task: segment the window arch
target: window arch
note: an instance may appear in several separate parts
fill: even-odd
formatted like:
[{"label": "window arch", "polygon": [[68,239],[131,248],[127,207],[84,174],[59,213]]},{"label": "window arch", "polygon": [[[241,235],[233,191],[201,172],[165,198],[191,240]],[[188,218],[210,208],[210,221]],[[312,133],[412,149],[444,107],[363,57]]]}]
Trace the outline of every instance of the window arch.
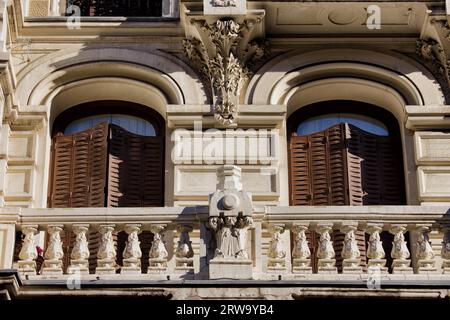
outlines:
[{"label": "window arch", "polygon": [[53,126],[52,157],[49,197],[49,207],[142,207],[163,205],[164,137],[164,121],[160,115],[144,106],[116,101],[103,101],[85,104],[69,109],[57,117]]},{"label": "window arch", "polygon": [[[343,100],[318,103],[307,106],[295,112],[288,120],[289,144],[290,205],[398,205],[405,204],[405,192],[401,143],[398,123],[394,116],[385,110],[369,104]],[[334,232],[337,268],[343,267],[340,254],[342,248],[343,234]],[[365,233],[359,230],[356,234],[362,256],[365,254]],[[310,240],[313,248],[317,240],[312,235]],[[390,252],[390,248],[386,247],[386,252]],[[366,263],[362,258],[362,267]],[[387,233],[382,236],[391,237]]]}]

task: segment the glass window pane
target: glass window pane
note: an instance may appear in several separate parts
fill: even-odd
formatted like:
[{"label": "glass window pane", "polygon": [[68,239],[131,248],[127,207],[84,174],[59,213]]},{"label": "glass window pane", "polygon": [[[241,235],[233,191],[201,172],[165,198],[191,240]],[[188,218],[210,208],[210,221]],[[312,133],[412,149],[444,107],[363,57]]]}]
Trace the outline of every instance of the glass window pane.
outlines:
[{"label": "glass window pane", "polygon": [[111,114],[109,115],[101,115],[84,118],[73,122],[68,125],[65,130],[65,134],[70,135],[82,131],[86,130],[90,128],[99,123],[104,122],[117,125],[130,132],[136,134],[144,136],[156,136],[156,132],[154,126],[149,122],[143,119],[136,117],[126,115],[116,114]]},{"label": "glass window pane", "polygon": [[332,113],[334,114],[329,114],[313,117],[301,123],[297,128],[297,135],[307,135],[325,130],[334,125],[341,123],[348,123],[358,127],[359,128],[370,133],[381,136],[388,136],[389,134],[387,127],[380,121],[367,116],[347,113]]}]

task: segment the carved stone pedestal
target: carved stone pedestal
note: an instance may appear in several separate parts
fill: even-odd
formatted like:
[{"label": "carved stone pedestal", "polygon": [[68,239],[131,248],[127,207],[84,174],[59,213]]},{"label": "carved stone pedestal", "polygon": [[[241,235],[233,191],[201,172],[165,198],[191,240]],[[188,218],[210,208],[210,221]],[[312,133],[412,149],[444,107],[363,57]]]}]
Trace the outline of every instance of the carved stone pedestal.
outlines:
[{"label": "carved stone pedestal", "polygon": [[297,274],[312,274],[311,260],[309,259],[293,259],[293,268],[292,273]]},{"label": "carved stone pedestal", "polygon": [[175,273],[178,273],[183,274],[181,273],[193,274],[194,272],[193,262],[192,258],[176,258],[176,262]]},{"label": "carved stone pedestal", "polygon": [[357,259],[344,259],[343,262],[343,268],[342,273],[345,274],[357,274],[362,273],[362,268],[360,265],[360,260],[359,258]]},{"label": "carved stone pedestal", "polygon": [[136,258],[129,258],[123,260],[124,265],[121,270],[121,274],[141,274],[141,272],[140,259]]},{"label": "carved stone pedestal", "polygon": [[442,267],[444,275],[445,274],[450,274],[450,260],[443,260]]},{"label": "carved stone pedestal", "polygon": [[97,259],[97,264],[96,273],[99,274],[114,274],[116,273],[115,266],[115,260],[113,259],[99,259],[98,261]]},{"label": "carved stone pedestal", "polygon": [[384,274],[388,273],[388,269],[389,268],[385,267],[386,263],[386,259],[370,259],[368,262],[368,273],[379,272]]},{"label": "carved stone pedestal", "polygon": [[243,280],[252,279],[252,275],[253,263],[251,260],[243,259],[224,259],[216,258],[209,261],[209,279],[228,279]]},{"label": "carved stone pedestal", "polygon": [[278,273],[276,274],[282,273],[286,273],[286,262],[285,258],[269,258],[268,261],[267,272],[270,273]]},{"label": "carved stone pedestal", "polygon": [[62,261],[60,260],[45,260],[44,263],[44,267],[42,273],[44,275],[61,275],[63,274],[62,265]]},{"label": "carved stone pedestal", "polygon": [[80,260],[71,259],[71,263],[67,270],[67,273],[70,274],[78,273],[83,274],[89,274],[89,265],[88,261],[84,259]]},{"label": "carved stone pedestal", "polygon": [[335,266],[336,260],[334,259],[319,259],[318,262],[318,273],[325,274],[337,274],[338,272],[336,267]]},{"label": "carved stone pedestal", "polygon": [[435,265],[436,264],[435,260],[431,260],[421,259],[420,261],[419,259],[417,263],[418,267],[418,273],[426,274],[429,273],[437,273],[437,269]]},{"label": "carved stone pedestal", "polygon": [[395,259],[392,264],[393,269],[392,273],[395,274],[413,274],[413,269],[411,266],[410,268],[411,260]]},{"label": "carved stone pedestal", "polygon": [[167,272],[167,259],[165,258],[150,258],[149,261],[149,265],[147,273],[150,274],[166,274]]},{"label": "carved stone pedestal", "polygon": [[36,262],[34,261],[18,261],[19,269],[20,274],[25,276],[26,275],[36,275]]}]

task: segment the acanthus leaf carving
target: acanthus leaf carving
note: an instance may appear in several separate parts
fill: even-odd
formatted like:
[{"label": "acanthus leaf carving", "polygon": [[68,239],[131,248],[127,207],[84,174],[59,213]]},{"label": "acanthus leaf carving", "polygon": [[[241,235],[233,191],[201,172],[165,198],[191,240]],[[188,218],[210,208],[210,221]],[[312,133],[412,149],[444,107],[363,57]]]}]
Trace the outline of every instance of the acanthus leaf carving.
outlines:
[{"label": "acanthus leaf carving", "polygon": [[[204,35],[201,40],[194,38],[186,38],[183,43],[183,49],[186,56],[207,82],[213,98],[214,116],[217,122],[226,127],[235,125],[238,115],[239,94],[244,85],[252,75],[250,68],[256,68],[270,53],[268,42],[253,40],[249,41],[248,36],[260,20],[254,21],[246,20],[240,24],[233,19],[219,19],[212,23],[208,23],[204,20],[191,20],[192,24]],[[242,43],[244,41],[249,43]]]}]

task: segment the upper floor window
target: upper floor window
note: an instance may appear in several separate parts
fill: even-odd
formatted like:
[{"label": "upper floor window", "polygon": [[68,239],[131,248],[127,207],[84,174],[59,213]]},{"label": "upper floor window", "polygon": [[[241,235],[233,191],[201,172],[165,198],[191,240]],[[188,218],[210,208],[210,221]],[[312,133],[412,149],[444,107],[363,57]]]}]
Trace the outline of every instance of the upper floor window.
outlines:
[{"label": "upper floor window", "polygon": [[67,6],[74,5],[79,7],[81,16],[114,16],[137,17],[162,17],[162,0],[68,0]]}]

